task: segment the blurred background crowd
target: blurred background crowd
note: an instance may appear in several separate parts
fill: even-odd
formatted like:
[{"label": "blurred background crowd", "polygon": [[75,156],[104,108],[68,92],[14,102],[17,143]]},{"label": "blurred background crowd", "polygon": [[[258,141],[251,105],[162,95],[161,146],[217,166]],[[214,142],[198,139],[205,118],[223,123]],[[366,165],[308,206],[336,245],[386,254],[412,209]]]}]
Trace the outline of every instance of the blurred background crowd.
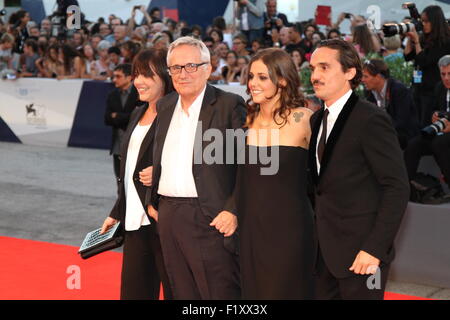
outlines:
[{"label": "blurred background crowd", "polygon": [[[398,134],[400,143],[405,152],[410,177],[414,177],[420,157],[426,154],[434,154],[446,181],[450,181],[450,128],[447,124],[450,116],[450,27],[442,8],[437,5],[430,5],[420,11],[413,2],[403,4],[404,15],[396,21],[382,21],[378,27],[371,18],[349,12],[339,13],[336,21],[331,21],[331,14],[321,15],[318,8],[308,21],[289,21],[286,14],[278,11],[277,0],[233,0],[233,20],[229,23],[221,16],[215,17],[206,28],[181,20],[177,21],[163,15],[163,10],[157,7],[137,6],[130,8],[129,18],[124,20],[113,14],[89,22],[81,12],[79,28],[68,28],[66,22],[71,14],[66,12],[70,4],[79,4],[76,0],[57,1],[58,9],[38,23],[31,20],[29,12],[22,9],[13,12],[6,20],[6,10],[0,10],[0,78],[8,80],[27,77],[66,79],[87,79],[117,82],[114,72],[130,69],[118,66],[132,63],[135,56],[145,48],[166,48],[176,39],[182,36],[191,36],[202,40],[211,51],[212,72],[209,80],[211,84],[246,85],[250,58],[259,50],[270,47],[277,47],[285,50],[291,55],[300,78],[301,89],[308,98],[311,109],[316,110],[321,107],[321,102],[315,98],[310,79],[309,59],[319,42],[326,39],[339,38],[353,44],[364,62],[362,83],[356,91],[360,95],[371,101],[390,114]],[[344,33],[340,27],[345,20],[350,23],[350,32]],[[420,130],[429,139],[424,142]]]},{"label": "blurred background crowd", "polygon": [[[314,16],[307,21],[288,21],[287,16],[277,10],[277,0],[235,0],[235,23],[226,24],[224,17],[216,17],[206,29],[198,25],[189,25],[184,21],[175,21],[162,15],[162,11],[157,7],[136,6],[132,8],[129,19],[124,21],[113,14],[100,18],[96,21],[87,21],[82,15],[82,24],[78,30],[67,30],[64,19],[54,19],[59,16],[63,17],[67,6],[62,5],[56,12],[37,23],[31,20],[28,12],[20,10],[12,14],[7,21],[0,20],[0,71],[3,76],[15,77],[77,78],[103,80],[110,78],[117,64],[131,62],[140,49],[152,47],[164,48],[180,36],[189,35],[203,40],[211,50],[211,63],[213,67],[211,82],[246,84],[247,66],[252,55],[260,49],[268,47],[280,47],[290,53],[301,76],[304,90],[311,92],[308,75],[308,61],[312,52],[319,41],[332,38],[342,38],[354,44],[362,58],[382,58],[391,69],[391,74],[409,87],[413,79],[415,53],[412,44],[417,41],[422,42],[422,48],[441,46],[449,36],[447,23],[441,9],[436,6],[423,13],[428,17],[422,19],[418,13],[405,16],[401,21],[384,21],[392,23],[391,29],[376,30],[370,20],[350,12],[341,13],[336,21],[327,26],[317,26]],[[395,31],[395,25],[403,22],[408,26],[412,23],[422,33],[408,29]],[[351,33],[343,34],[340,30],[340,23],[346,19],[351,22]],[[439,81],[438,70],[436,66],[428,84],[430,88]],[[138,11],[145,17],[138,23],[135,18]],[[440,56],[448,52],[448,47],[442,46]]]}]

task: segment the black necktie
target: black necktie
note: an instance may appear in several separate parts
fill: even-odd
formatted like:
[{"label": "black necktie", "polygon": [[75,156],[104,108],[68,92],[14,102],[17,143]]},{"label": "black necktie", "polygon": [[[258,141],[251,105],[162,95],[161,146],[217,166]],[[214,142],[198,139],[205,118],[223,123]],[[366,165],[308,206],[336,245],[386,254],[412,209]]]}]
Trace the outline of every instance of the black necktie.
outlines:
[{"label": "black necktie", "polygon": [[327,130],[327,119],[329,112],[327,108],[325,108],[322,123],[322,131],[318,146],[318,155],[319,161],[321,164],[326,142]]}]

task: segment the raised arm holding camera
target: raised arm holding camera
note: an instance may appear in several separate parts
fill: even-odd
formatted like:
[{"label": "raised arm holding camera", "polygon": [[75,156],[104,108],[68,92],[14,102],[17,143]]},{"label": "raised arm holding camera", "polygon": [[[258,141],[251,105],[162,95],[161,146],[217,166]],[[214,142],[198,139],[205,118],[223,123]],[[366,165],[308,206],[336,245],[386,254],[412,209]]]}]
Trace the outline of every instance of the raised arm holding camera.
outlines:
[{"label": "raised arm holding camera", "polygon": [[[409,40],[404,52],[406,61],[414,60],[416,69],[414,76],[414,97],[419,113],[419,119],[422,126],[425,126],[431,118],[433,109],[431,109],[434,98],[433,93],[436,86],[439,82],[439,69],[437,65],[439,59],[450,52],[450,32],[449,27],[442,10],[439,6],[432,5],[425,8],[420,16],[420,23],[414,23],[410,31],[405,33]],[[417,32],[418,27],[423,29],[423,34],[421,37]]]}]

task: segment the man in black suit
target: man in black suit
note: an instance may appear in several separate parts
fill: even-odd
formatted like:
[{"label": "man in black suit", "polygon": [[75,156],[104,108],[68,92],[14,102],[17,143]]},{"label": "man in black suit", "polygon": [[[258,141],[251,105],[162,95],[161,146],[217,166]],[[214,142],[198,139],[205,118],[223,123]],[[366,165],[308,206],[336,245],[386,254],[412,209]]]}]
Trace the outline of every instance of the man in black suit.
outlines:
[{"label": "man in black suit", "polygon": [[390,116],[397,133],[401,148],[404,150],[410,140],[418,134],[420,129],[419,125],[418,116],[413,100],[412,94],[410,90],[400,82],[390,77],[389,72],[389,68],[383,60],[375,59],[365,61],[363,68],[363,74],[362,81],[366,87],[365,96],[367,100],[377,105],[382,110],[387,112]]},{"label": "man in black suit", "polygon": [[450,55],[446,55],[441,58],[438,63],[440,70],[441,80],[435,88],[434,97],[434,102],[430,109],[434,112],[430,120],[427,125],[440,121],[446,125],[439,134],[428,136],[419,135],[413,139],[408,147],[405,151],[405,160],[410,180],[414,180],[419,164],[421,157],[425,155],[433,155],[444,176],[446,184],[450,186],[450,121],[448,120],[450,117]]},{"label": "man in black suit", "polygon": [[209,165],[199,160],[210,143],[202,142],[203,134],[210,129],[219,130],[225,137],[225,130],[241,128],[245,120],[245,104],[241,97],[215,88],[206,84],[211,71],[209,52],[206,46],[200,41],[190,37],[181,37],[171,44],[168,55],[168,66],[176,92],[163,97],[157,104],[158,112],[153,161],[153,173],[151,193],[148,202],[150,215],[157,221],[165,263],[175,299],[240,299],[240,284],[236,234],[237,222],[236,211],[232,198],[236,175],[236,165],[215,163]]},{"label": "man in black suit", "polygon": [[105,125],[112,126],[112,142],[110,150],[110,154],[113,155],[114,167],[114,172],[117,180],[119,176],[120,170],[120,149],[123,136],[129,122],[130,116],[132,112],[135,108],[139,99],[137,91],[132,83],[132,79],[131,72],[132,68],[130,64],[121,64],[114,69],[113,76],[113,82],[116,88],[107,96],[107,105],[104,118]]},{"label": "man in black suit", "polygon": [[394,257],[393,243],[407,205],[409,194],[409,186],[400,146],[390,119],[388,115],[372,104],[360,99],[353,91],[359,84],[362,76],[362,65],[358,54],[353,46],[345,41],[336,39],[322,41],[311,57],[312,81],[316,96],[324,101],[324,107],[311,117],[310,168],[314,189],[317,242],[317,258],[315,262],[316,278],[316,295],[318,299],[383,299],[390,264]]}]

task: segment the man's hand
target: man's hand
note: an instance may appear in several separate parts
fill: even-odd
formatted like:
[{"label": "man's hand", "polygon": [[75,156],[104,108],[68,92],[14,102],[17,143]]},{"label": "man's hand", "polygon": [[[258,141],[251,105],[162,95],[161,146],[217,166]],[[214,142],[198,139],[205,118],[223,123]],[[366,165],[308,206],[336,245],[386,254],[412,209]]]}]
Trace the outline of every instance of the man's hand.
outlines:
[{"label": "man's hand", "polygon": [[112,114],[111,112],[111,118],[113,118],[113,119],[117,117],[117,112],[113,112]]},{"label": "man's hand", "polygon": [[153,167],[151,166],[148,167],[139,172],[140,182],[145,186],[150,187],[152,184],[152,171]]},{"label": "man's hand", "polygon": [[356,257],[352,265],[348,270],[352,271],[356,274],[366,275],[371,274],[375,274],[380,264],[380,260],[364,251],[361,250]]},{"label": "man's hand", "polygon": [[284,26],[283,21],[279,18],[278,18],[274,21],[276,21],[276,24],[278,28],[282,28]]},{"label": "man's hand", "polygon": [[439,117],[439,113],[438,112],[434,112],[432,116],[432,123],[433,123],[439,120],[443,121],[445,124],[445,126],[443,130],[441,131],[444,133],[449,133],[450,131],[450,122],[445,118]]},{"label": "man's hand", "polygon": [[151,217],[157,222],[158,222],[158,212],[152,205],[148,205],[148,213],[150,216]]},{"label": "man's hand", "polygon": [[118,222],[116,219],[109,217],[107,217],[104,222],[102,226],[100,234],[103,234],[114,225]]},{"label": "man's hand", "polygon": [[441,119],[445,124],[445,128],[441,131],[444,133],[450,133],[450,122],[445,118],[441,118]]},{"label": "man's hand", "polygon": [[223,211],[218,214],[210,224],[210,226],[212,226],[216,228],[220,233],[224,234],[225,238],[230,236],[234,233],[237,228],[237,217],[233,214],[227,211]]},{"label": "man's hand", "polygon": [[432,116],[432,123],[433,123],[440,119],[439,115],[438,117],[438,112],[434,112]]}]

